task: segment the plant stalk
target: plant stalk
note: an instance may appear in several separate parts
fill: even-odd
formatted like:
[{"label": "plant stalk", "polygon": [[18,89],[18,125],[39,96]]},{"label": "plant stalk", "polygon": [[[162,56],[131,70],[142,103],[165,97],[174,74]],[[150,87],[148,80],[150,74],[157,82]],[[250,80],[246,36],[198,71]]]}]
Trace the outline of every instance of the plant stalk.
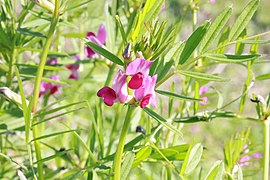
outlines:
[{"label": "plant stalk", "polygon": [[124,123],[122,128],[121,133],[119,140],[118,147],[117,145],[117,150],[115,155],[114,164],[114,180],[120,180],[121,176],[121,167],[122,155],[124,147],[124,145],[126,137],[129,127],[131,120],[132,114],[135,108],[131,106],[129,106],[127,111]]},{"label": "plant stalk", "polygon": [[263,123],[264,125],[264,175],[263,173],[264,180],[268,180],[269,178],[269,145],[270,147],[269,138],[270,132],[269,134],[270,129],[269,126],[270,118],[269,116],[266,120],[265,119]]}]

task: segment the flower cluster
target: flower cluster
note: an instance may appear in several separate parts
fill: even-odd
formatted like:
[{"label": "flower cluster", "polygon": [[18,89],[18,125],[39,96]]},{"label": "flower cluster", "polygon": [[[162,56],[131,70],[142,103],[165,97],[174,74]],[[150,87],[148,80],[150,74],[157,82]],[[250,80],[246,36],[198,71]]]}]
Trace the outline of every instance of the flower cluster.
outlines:
[{"label": "flower cluster", "polygon": [[[87,39],[92,42],[104,48],[105,48],[104,45],[106,41],[107,37],[107,33],[106,30],[105,25],[101,24],[98,31],[97,35],[96,35],[92,32],[87,32],[86,36],[86,40]],[[86,46],[85,47],[85,54],[86,58],[93,58],[97,56],[97,55],[90,47]]]},{"label": "flower cluster", "polygon": [[[76,65],[72,64],[69,64],[71,65],[66,65],[66,68],[70,70],[71,72],[70,77],[69,75],[69,79],[71,79],[78,80],[79,78],[78,70],[79,68],[79,64],[74,64]],[[74,60],[78,61],[79,59],[80,61],[80,57],[81,56],[78,55],[74,56]]]},{"label": "flower cluster", "polygon": [[[154,107],[156,107],[156,101],[154,88],[155,88],[157,77],[157,75],[149,76],[150,67],[154,61],[148,61],[142,58],[138,58],[127,65],[125,73],[119,70],[113,82],[112,87],[105,86],[97,92],[97,96],[103,98],[105,105],[112,106],[116,102],[124,103],[128,103],[134,105],[140,105],[141,108],[143,108],[150,104]],[[127,92],[131,92],[132,90],[133,94],[131,95]]]}]

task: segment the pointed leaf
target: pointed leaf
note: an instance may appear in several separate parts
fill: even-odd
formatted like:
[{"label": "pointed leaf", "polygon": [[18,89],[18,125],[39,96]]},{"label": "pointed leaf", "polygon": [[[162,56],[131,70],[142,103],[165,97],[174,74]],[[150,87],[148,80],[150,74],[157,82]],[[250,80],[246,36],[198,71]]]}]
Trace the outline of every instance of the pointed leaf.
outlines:
[{"label": "pointed leaf", "polygon": [[222,179],[224,171],[224,163],[221,161],[217,161],[215,164],[210,170],[204,179],[205,180],[218,180]]},{"label": "pointed leaf", "polygon": [[198,72],[186,71],[178,71],[179,74],[181,74],[185,76],[192,77],[196,79],[198,79],[210,81],[223,82],[229,81],[229,79],[222,78],[218,76],[207,74]]},{"label": "pointed leaf", "polygon": [[170,92],[159,90],[155,90],[157,93],[167,96],[175,98],[184,99],[182,100],[197,101],[201,101],[203,100],[199,99],[188,97],[181,95],[180,95]]},{"label": "pointed leaf", "polygon": [[124,64],[120,58],[119,58],[115,55],[109,51],[99,46],[92,42],[85,40],[86,44],[87,45],[91,48],[96,52],[103,56],[109,60],[121,66],[125,65]]},{"label": "pointed leaf", "polygon": [[234,24],[231,29],[231,31],[229,37],[229,41],[236,39],[246,27],[249,22],[256,11],[258,7],[260,0],[251,0],[248,5],[247,5],[239,16]]},{"label": "pointed leaf", "polygon": [[135,153],[132,152],[128,153],[128,154],[124,160],[124,161],[121,168],[121,178],[119,179],[123,180],[127,179],[127,178],[132,167],[133,162],[135,158]]},{"label": "pointed leaf", "polygon": [[199,52],[205,52],[207,49],[211,44],[217,37],[221,32],[223,28],[229,19],[231,15],[232,11],[232,8],[228,7],[223,10],[223,11],[213,22],[210,26],[208,30],[203,38],[199,48]]},{"label": "pointed leaf", "polygon": [[262,55],[256,54],[242,55],[238,55],[222,54],[207,54],[205,55],[204,56],[204,57],[209,58],[209,59],[221,62],[232,63],[236,63],[234,62],[238,63],[241,62],[250,61],[254,60],[260,57]]},{"label": "pointed leaf", "polygon": [[191,35],[187,40],[184,47],[179,60],[179,64],[184,64],[188,59],[199,44],[204,36],[210,23],[208,22],[203,25],[197,28]]}]

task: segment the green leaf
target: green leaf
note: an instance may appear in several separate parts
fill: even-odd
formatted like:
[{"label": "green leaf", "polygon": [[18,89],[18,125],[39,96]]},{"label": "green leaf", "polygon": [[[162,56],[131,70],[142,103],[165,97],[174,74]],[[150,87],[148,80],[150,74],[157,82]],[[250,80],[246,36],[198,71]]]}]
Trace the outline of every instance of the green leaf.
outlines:
[{"label": "green leaf", "polygon": [[244,44],[270,44],[270,40],[239,40],[241,41],[237,41]]},{"label": "green leaf", "polygon": [[208,22],[205,23],[205,24],[197,28],[191,35],[187,40],[184,47],[179,60],[179,64],[184,64],[188,59],[199,44],[204,36],[207,30],[210,23]]},{"label": "green leaf", "polygon": [[143,161],[150,156],[151,152],[152,152],[152,148],[148,146],[143,147],[140,151],[139,150],[136,154],[136,156],[133,166],[134,166],[136,167],[139,163]]},{"label": "green leaf", "polygon": [[237,63],[241,62],[250,61],[254,60],[262,56],[258,54],[241,55],[237,55],[223,54],[205,54],[204,57],[209,58],[209,59],[221,62],[232,63]]},{"label": "green leaf", "polygon": [[198,99],[185,96],[176,94],[175,93],[159,90],[155,90],[157,93],[167,96],[175,98],[177,98],[189,101],[203,101],[200,99]]},{"label": "green leaf", "polygon": [[150,158],[158,160],[164,160],[164,157],[162,156],[163,155],[169,160],[172,161],[183,161],[185,159],[187,152],[189,148],[189,145],[187,144],[181,144],[183,145],[179,145],[163,149],[160,149],[160,152],[163,154],[161,155],[159,152],[157,152],[153,153],[150,157]]},{"label": "green leaf", "polygon": [[34,164],[47,162],[48,161],[56,158],[57,157],[62,156],[68,152],[72,150],[73,149],[66,149],[68,150],[60,151],[58,152],[53,155],[39,160],[33,163]]},{"label": "green leaf", "polygon": [[266,74],[260,75],[256,77],[256,80],[265,80],[270,79],[270,73],[268,73]]},{"label": "green leaf", "polygon": [[150,116],[154,119],[156,120],[164,126],[175,133],[181,136],[182,136],[182,133],[175,127],[169,123],[168,124],[167,119],[166,121],[163,117],[156,113],[152,110],[147,107],[143,108],[143,110]]},{"label": "green leaf", "polygon": [[123,180],[127,179],[127,178],[132,167],[133,162],[135,158],[135,153],[132,152],[128,153],[128,154],[124,160],[124,161],[121,168],[121,178],[119,179]]},{"label": "green leaf", "polygon": [[199,143],[192,146],[191,145],[188,151],[183,164],[181,170],[180,174],[181,176],[189,174],[194,170],[199,163],[203,152],[203,146]]},{"label": "green leaf", "polygon": [[224,171],[224,163],[221,161],[217,161],[215,164],[210,170],[204,179],[205,180],[218,180],[222,179]]},{"label": "green leaf", "polygon": [[229,41],[236,39],[246,27],[249,22],[256,11],[258,7],[260,1],[258,0],[251,0],[247,6],[244,9],[237,19],[233,26],[232,25],[231,31],[229,37]]},{"label": "green leaf", "polygon": [[208,30],[205,34],[205,35],[202,40],[199,48],[199,52],[203,53],[203,51],[204,53],[211,44],[217,37],[221,32],[223,28],[229,19],[231,15],[232,11],[232,8],[228,7],[226,8],[225,8],[221,14],[217,16],[217,17],[210,26]]},{"label": "green leaf", "polygon": [[185,76],[192,77],[192,78],[204,80],[209,81],[224,82],[229,81],[229,79],[222,78],[218,76],[208,74],[197,72],[188,71],[184,71],[180,70],[182,71],[178,71],[178,73],[183,75]]},{"label": "green leaf", "polygon": [[91,48],[96,52],[103,56],[109,60],[121,66],[124,66],[124,64],[121,59],[120,59],[115,55],[113,54],[109,51],[99,46],[92,42],[85,40],[86,44],[87,45]]},{"label": "green leaf", "polygon": [[30,30],[26,28],[18,28],[17,31],[18,33],[23,34],[28,36],[41,37],[46,38],[46,36],[39,32],[35,32]]},{"label": "green leaf", "polygon": [[127,38],[124,28],[120,19],[118,15],[116,15],[115,18],[116,20],[121,33],[123,41],[125,42],[126,45],[127,43]]},{"label": "green leaf", "polygon": [[45,139],[51,137],[56,136],[67,133],[73,132],[76,130],[65,130],[67,131],[62,131],[54,133],[52,133],[47,135],[41,136],[33,139],[28,143],[38,140]]}]

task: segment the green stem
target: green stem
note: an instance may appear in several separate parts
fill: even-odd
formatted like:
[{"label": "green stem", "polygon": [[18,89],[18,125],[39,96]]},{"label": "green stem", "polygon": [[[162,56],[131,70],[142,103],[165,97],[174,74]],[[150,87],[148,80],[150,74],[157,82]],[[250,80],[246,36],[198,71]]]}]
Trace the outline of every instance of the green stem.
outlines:
[{"label": "green stem", "polygon": [[265,120],[264,121],[264,149],[264,180],[268,180],[269,174],[269,146],[270,146],[269,142],[269,138],[270,132],[269,134],[270,129],[269,127],[270,117],[269,117]]},{"label": "green stem", "polygon": [[[38,161],[42,159],[40,144],[41,143],[37,140],[38,141],[34,141],[34,144],[36,156],[36,160]],[[38,173],[38,179],[40,180],[44,180],[43,167],[43,163],[41,162],[42,163],[37,163]],[[34,128],[32,129],[33,135],[34,138],[38,137],[38,125],[31,128]]]},{"label": "green stem", "polygon": [[120,180],[121,174],[121,167],[122,155],[124,147],[124,145],[126,137],[129,127],[131,121],[132,113],[135,108],[131,106],[129,106],[127,112],[120,136],[118,145],[114,161],[114,180]]},{"label": "green stem", "polygon": [[46,63],[47,57],[50,47],[53,37],[59,17],[59,0],[55,0],[55,8],[49,31],[47,37],[42,53],[41,52],[40,62],[37,73],[35,82],[33,100],[32,107],[32,111],[35,112],[38,101],[40,89],[40,85],[43,74],[44,68]]}]

